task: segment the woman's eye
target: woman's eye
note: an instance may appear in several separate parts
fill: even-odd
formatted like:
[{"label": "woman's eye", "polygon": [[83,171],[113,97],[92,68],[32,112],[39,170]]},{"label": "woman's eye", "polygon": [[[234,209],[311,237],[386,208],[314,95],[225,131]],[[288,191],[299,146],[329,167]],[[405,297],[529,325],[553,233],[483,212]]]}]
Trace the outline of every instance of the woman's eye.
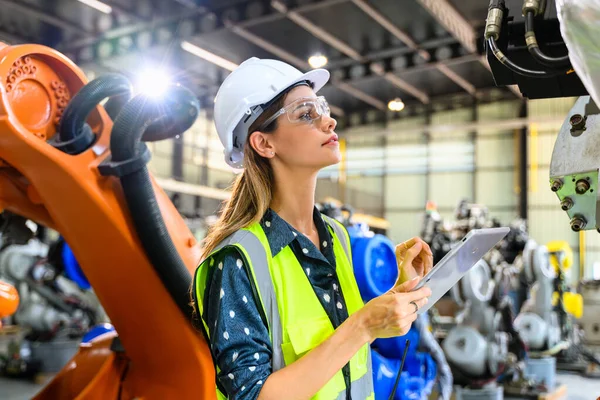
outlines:
[{"label": "woman's eye", "polygon": [[306,112],[304,113],[299,117],[303,120],[308,121],[312,120],[312,118],[309,112]]}]

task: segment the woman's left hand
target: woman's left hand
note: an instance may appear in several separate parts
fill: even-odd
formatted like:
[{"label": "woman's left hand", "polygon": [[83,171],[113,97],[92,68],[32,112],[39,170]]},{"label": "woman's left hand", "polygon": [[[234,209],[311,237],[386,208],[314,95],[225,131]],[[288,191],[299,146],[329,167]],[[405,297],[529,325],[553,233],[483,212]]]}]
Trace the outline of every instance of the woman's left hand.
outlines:
[{"label": "woman's left hand", "polygon": [[[397,245],[395,250],[399,272],[399,282],[405,282],[414,278],[417,277],[421,278],[431,270],[433,266],[433,254],[428,244],[420,238],[415,237],[405,242]],[[404,262],[408,250],[414,247],[420,248],[419,254],[409,263]]]}]

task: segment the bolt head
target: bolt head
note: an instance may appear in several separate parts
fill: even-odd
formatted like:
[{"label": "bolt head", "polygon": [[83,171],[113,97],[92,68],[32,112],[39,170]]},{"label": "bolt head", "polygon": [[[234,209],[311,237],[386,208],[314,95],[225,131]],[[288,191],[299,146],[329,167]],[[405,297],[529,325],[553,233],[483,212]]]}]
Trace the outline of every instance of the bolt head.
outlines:
[{"label": "bolt head", "polygon": [[576,232],[578,232],[585,228],[586,224],[586,221],[581,217],[574,217],[571,221],[571,229]]},{"label": "bolt head", "polygon": [[569,122],[571,126],[571,132],[580,131],[585,130],[586,118],[587,117],[580,115],[582,114],[575,114],[570,117]]},{"label": "bolt head", "polygon": [[584,179],[581,179],[577,181],[576,186],[576,192],[579,194],[583,194],[587,192],[589,190],[590,186],[589,182],[588,181]]},{"label": "bolt head", "polygon": [[557,179],[552,182],[551,189],[554,192],[556,192],[561,189],[563,184],[561,180]]},{"label": "bolt head", "polygon": [[569,199],[568,197],[564,199],[563,200],[561,203],[561,209],[564,211],[566,211],[572,208],[573,206],[573,202],[570,197]]},{"label": "bolt head", "polygon": [[572,125],[576,125],[582,122],[583,121],[583,117],[579,114],[575,114],[570,117],[570,124]]}]

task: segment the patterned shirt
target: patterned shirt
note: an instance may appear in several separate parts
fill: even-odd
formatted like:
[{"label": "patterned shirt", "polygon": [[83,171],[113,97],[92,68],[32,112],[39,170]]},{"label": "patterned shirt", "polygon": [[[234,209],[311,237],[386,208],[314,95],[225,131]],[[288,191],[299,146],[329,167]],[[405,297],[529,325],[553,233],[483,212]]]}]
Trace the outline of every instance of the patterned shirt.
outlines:
[{"label": "patterned shirt", "polygon": [[[220,370],[216,377],[224,389],[228,398],[248,400],[257,398],[264,382],[272,371],[271,365],[272,347],[267,326],[260,317],[258,299],[254,298],[251,284],[245,268],[243,259],[236,248],[227,248],[213,257],[209,262],[210,268],[203,303],[205,312],[202,316],[210,330],[210,347],[215,361]],[[259,223],[265,232],[273,257],[289,245],[298,260],[335,329],[349,317],[336,272],[332,240],[334,239],[316,207],[312,213],[319,237],[320,248],[316,247],[311,240],[294,228],[269,208]],[[350,380],[348,363],[343,369],[347,385]]]}]

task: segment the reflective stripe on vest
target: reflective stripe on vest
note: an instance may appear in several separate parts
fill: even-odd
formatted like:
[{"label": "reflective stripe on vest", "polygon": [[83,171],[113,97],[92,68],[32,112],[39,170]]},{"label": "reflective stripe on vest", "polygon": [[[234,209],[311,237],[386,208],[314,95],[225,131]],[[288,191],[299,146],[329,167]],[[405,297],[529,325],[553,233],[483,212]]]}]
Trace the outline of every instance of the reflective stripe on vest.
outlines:
[{"label": "reflective stripe on vest", "polygon": [[[244,229],[235,233],[219,244],[212,253],[211,256],[221,249],[227,246],[234,246],[242,252],[251,265],[250,271],[253,275],[250,280],[258,291],[269,329],[269,333],[271,337],[273,354],[271,362],[273,372],[286,367],[285,358],[282,350],[283,338],[283,327],[277,299],[277,295],[270,270],[270,249],[266,249],[258,236],[249,230]],[[351,398],[354,400],[373,399],[373,382],[370,349],[367,349],[366,372],[358,378],[351,376]],[[338,222],[326,216],[323,216],[333,231],[335,239],[339,241],[351,268],[351,258],[349,238],[343,226]],[[346,392],[345,388],[335,395],[330,393],[332,399],[346,399]],[[259,234],[263,235],[261,230]]]},{"label": "reflective stripe on vest", "polygon": [[264,247],[260,241],[252,232],[241,230],[228,237],[216,247],[215,251],[219,250],[225,246],[238,244],[245,249],[252,263],[263,305],[273,345],[272,366],[272,370],[276,371],[283,368],[285,365],[280,345],[274,345],[277,343],[282,344],[282,327],[273,284],[269,271],[267,255]]}]

